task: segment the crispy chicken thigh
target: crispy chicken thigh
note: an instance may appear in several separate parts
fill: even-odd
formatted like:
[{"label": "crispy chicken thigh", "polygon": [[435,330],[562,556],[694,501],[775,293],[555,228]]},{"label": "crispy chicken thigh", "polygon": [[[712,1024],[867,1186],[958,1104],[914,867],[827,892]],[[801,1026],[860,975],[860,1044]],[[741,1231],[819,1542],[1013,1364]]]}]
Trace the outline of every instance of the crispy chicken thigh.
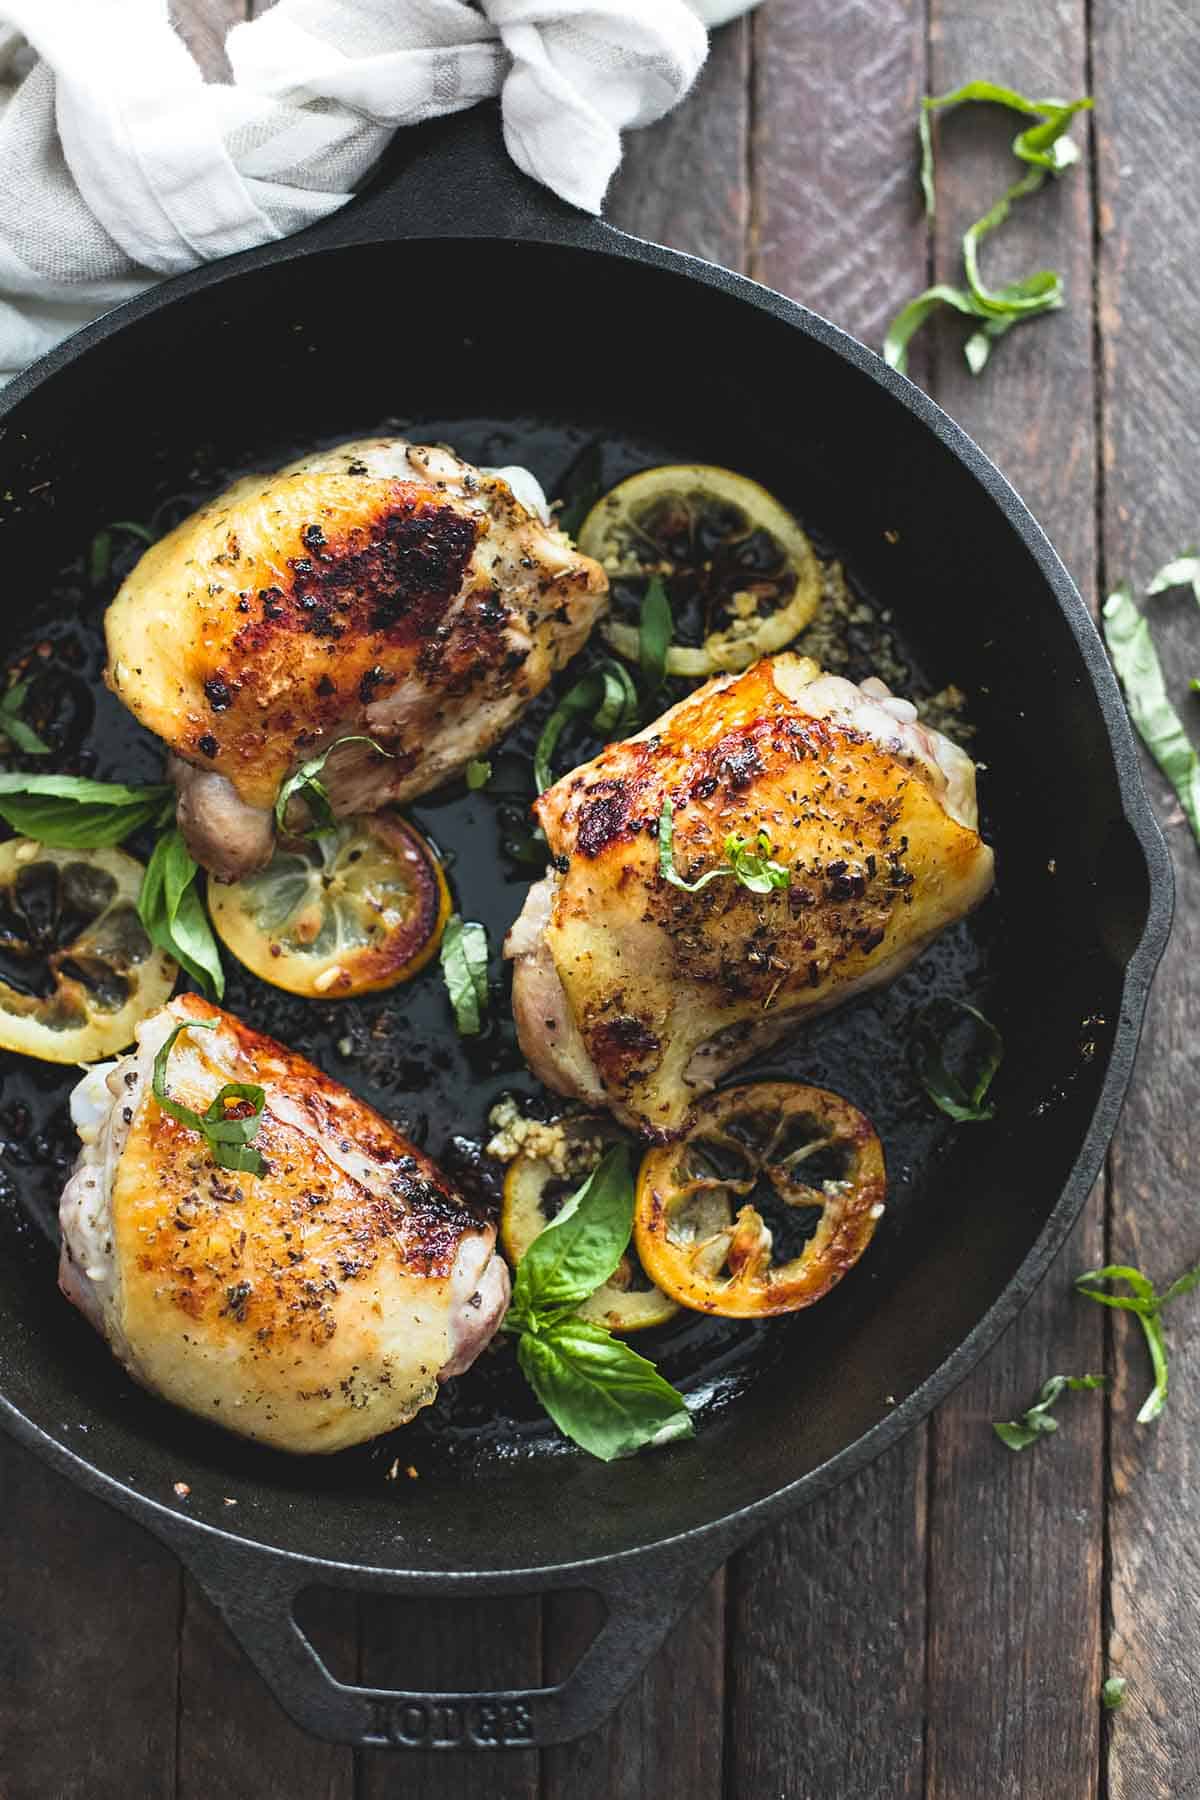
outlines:
[{"label": "crispy chicken thigh", "polygon": [[[786,653],[705,685],[642,732],[559,781],[535,805],[555,866],[532,890],[505,946],[515,963],[513,998],[520,1043],[535,1074],[558,1092],[608,1106],[625,1125],[662,1139],[680,1131],[691,1103],[721,1076],[813,1015],[897,975],[936,935],[982,900],[992,884],[993,854],[977,833],[974,766],[964,751],[917,722],[916,709],[873,680],[859,687]],[[688,882],[724,866],[727,836],[753,841],[764,829],[791,885],[759,895],[728,876],[689,894],[659,874],[659,820],[666,800],[673,804],[674,868]]]},{"label": "crispy chicken thigh", "polygon": [[[195,996],[185,994],[142,1024],[135,1053],[91,1069],[72,1095],[72,1112],[83,1146],[62,1197],[60,1286],[139,1381],[168,1400],[247,1437],[293,1452],[333,1452],[401,1425],[436,1397],[439,1382],[466,1369],[493,1336],[508,1302],[508,1271],[494,1251],[494,1228],[476,1218],[433,1165],[374,1111],[308,1063]],[[255,1142],[268,1166],[262,1178],[218,1168],[201,1136],[163,1112],[151,1091],[154,1057],[177,1023],[215,1021],[218,1029],[188,1031],[175,1041],[166,1070],[169,1097],[202,1112],[227,1080],[262,1085],[267,1101]]]},{"label": "crispy chicken thigh", "polygon": [[273,839],[272,805],[290,772],[342,736],[369,736],[391,754],[389,761],[361,742],[340,747],[322,776],[338,815],[367,812],[430,790],[494,743],[583,642],[607,595],[605,573],[551,524],[541,490],[526,470],[477,470],[445,450],[376,438],[304,457],[276,473],[243,478],[146,551],[110,606],[106,621],[109,687],[171,749],[181,825],[196,859],[221,878],[236,879],[269,860]]}]

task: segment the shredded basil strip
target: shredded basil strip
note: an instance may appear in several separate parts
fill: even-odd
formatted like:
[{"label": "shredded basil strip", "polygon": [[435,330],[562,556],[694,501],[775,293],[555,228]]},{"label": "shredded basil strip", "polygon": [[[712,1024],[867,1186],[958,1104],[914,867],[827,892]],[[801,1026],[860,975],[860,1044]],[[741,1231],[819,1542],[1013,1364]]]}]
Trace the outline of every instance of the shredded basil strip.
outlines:
[{"label": "shredded basil strip", "polygon": [[[958,1123],[990,1121],[994,1116],[996,1106],[985,1099],[1004,1055],[1003,1038],[996,1028],[976,1007],[956,998],[944,997],[932,1000],[919,1014],[913,1036],[913,1057],[917,1072],[929,1096],[941,1111]],[[972,1019],[976,1027],[975,1076],[961,1078],[946,1065],[945,1044],[950,1014],[956,1011]]]},{"label": "shredded basil strip", "polygon": [[29,775],[4,772],[0,776],[0,816],[16,831],[55,848],[91,848],[118,845],[145,824],[165,821],[174,815],[175,790],[167,783],[135,787],[65,775]]},{"label": "shredded basil strip", "polygon": [[[1157,1293],[1148,1278],[1137,1268],[1126,1265],[1111,1265],[1079,1275],[1075,1283],[1077,1291],[1085,1297],[1111,1308],[1135,1313],[1143,1330],[1151,1360],[1154,1381],[1152,1390],[1136,1416],[1138,1424],[1156,1420],[1165,1406],[1168,1389],[1168,1359],[1161,1318],[1162,1309],[1177,1298],[1192,1291],[1200,1282],[1200,1263],[1172,1282],[1162,1294]],[[1127,1294],[1105,1293],[1090,1283],[1123,1282],[1131,1291]]]},{"label": "shredded basil strip", "polygon": [[662,878],[680,890],[691,893],[698,892],[716,878],[731,876],[750,891],[761,894],[788,887],[791,879],[790,871],[769,856],[773,845],[765,829],[760,829],[752,845],[738,834],[727,835],[724,846],[726,865],[711,869],[690,883],[676,871],[674,859],[673,803],[665,798],[659,820],[658,845],[659,872]]},{"label": "shredded basil strip", "polygon": [[1127,1679],[1119,1676],[1111,1676],[1104,1681],[1101,1691],[1101,1700],[1105,1711],[1115,1711],[1121,1707],[1126,1696]]},{"label": "shredded basil strip", "polygon": [[1086,1375],[1079,1377],[1052,1376],[1042,1385],[1037,1402],[1017,1419],[994,1423],[993,1428],[997,1436],[1010,1450],[1019,1451],[1038,1441],[1042,1437],[1057,1432],[1058,1424],[1049,1411],[1063,1392],[1104,1388],[1106,1377],[1098,1375]]},{"label": "shredded basil strip", "polygon": [[217,942],[196,884],[199,869],[177,827],[158,840],[145,871],[137,903],[138,915],[153,943],[173,957],[204,990],[218,998],[224,997],[224,972]]},{"label": "shredded basil strip", "polygon": [[1194,548],[1190,548],[1158,569],[1145,591],[1148,596],[1154,596],[1182,586],[1190,586],[1196,600],[1200,604],[1200,556]]},{"label": "shredded basil strip", "polygon": [[447,922],[441,943],[440,962],[459,1034],[463,1036],[479,1036],[488,1010],[488,939],[485,927],[481,923],[465,921],[455,912]]},{"label": "shredded basil strip", "polygon": [[692,1434],[693,1428],[683,1397],[644,1359],[603,1328],[578,1318],[573,1309],[609,1278],[629,1243],[636,1191],[627,1147],[614,1146],[534,1241],[517,1267],[512,1304],[503,1326],[517,1337],[518,1362],[535,1393],[558,1428],[587,1452],[605,1461]]},{"label": "shredded basil strip", "polygon": [[574,539],[588,514],[603,494],[603,452],[600,443],[591,443],[581,454],[568,475],[568,493],[558,513],[556,521],[558,528]]},{"label": "shredded basil strip", "polygon": [[564,694],[543,727],[535,748],[533,766],[536,788],[540,794],[553,784],[553,757],[563,731],[572,719],[591,714],[594,729],[605,738],[617,737],[633,728],[638,720],[638,697],[632,679],[622,664],[611,658],[604,658]]},{"label": "shredded basil strip", "polygon": [[907,304],[890,324],[882,346],[887,363],[904,373],[910,339],[935,309],[945,305],[981,323],[967,341],[964,353],[971,372],[978,375],[986,365],[994,342],[1017,324],[1061,307],[1065,296],[1059,273],[1045,269],[993,290],[984,284],[978,258],[983,239],[1007,220],[1013,203],[1038,191],[1048,175],[1057,175],[1080,159],[1078,146],[1064,135],[1077,113],[1093,106],[1090,97],[1068,102],[1030,99],[994,83],[976,80],[940,97],[924,97],[917,120],[921,149],[921,178],[927,216],[935,212],[933,148],[930,122],[933,111],[970,102],[998,104],[1035,120],[1014,138],[1013,152],[1029,169],[977,220],[966,229],[962,241],[966,288],[937,283]]},{"label": "shredded basil strip", "polygon": [[642,602],[638,634],[638,653],[639,665],[648,698],[652,700],[661,687],[666,675],[668,653],[672,641],[674,625],[671,603],[662,577],[656,573],[650,579]]},{"label": "shredded basil strip", "polygon": [[472,791],[477,791],[486,787],[492,776],[493,770],[492,762],[485,759],[472,759],[466,764],[465,777],[467,788]]},{"label": "shredded basil strip", "polygon": [[1200,761],[1174,708],[1169,700],[1161,667],[1147,624],[1126,584],[1118,589],[1105,600],[1102,619],[1105,641],[1122,686],[1132,722],[1149,751],[1173,787],[1196,840],[1200,843]]},{"label": "shredded basil strip", "polygon": [[[275,804],[275,817],[278,830],[286,835],[315,838],[337,827],[326,786],[320,778],[329,757],[344,744],[366,743],[381,757],[394,761],[394,754],[383,749],[372,737],[361,734],[351,734],[337,739],[324,751],[302,764],[280,787]],[[312,824],[302,832],[293,831],[286,825],[286,814],[289,801],[297,794],[301,795],[308,808]]]},{"label": "shredded basil strip", "polygon": [[150,528],[136,521],[115,521],[95,532],[92,540],[88,560],[89,583],[95,588],[107,580],[111,571],[112,553],[112,533],[120,531],[138,538],[148,546],[152,545],[156,540]]},{"label": "shredded basil strip", "polygon": [[[267,1165],[260,1152],[252,1148],[265,1106],[265,1090],[256,1084],[226,1083],[203,1114],[170,1098],[166,1090],[166,1074],[169,1057],[176,1041],[183,1032],[195,1029],[214,1030],[219,1022],[188,1020],[175,1027],[156,1055],[153,1068],[153,1093],[162,1110],[179,1123],[201,1134],[205,1139],[214,1162],[223,1169],[248,1173],[260,1179],[267,1173]],[[231,1101],[249,1101],[255,1110],[250,1116],[231,1118],[226,1115],[226,1102]]]},{"label": "shredded basil strip", "polygon": [[13,684],[0,699],[0,731],[14,749],[30,755],[44,755],[50,753],[50,748],[20,715],[31,684],[30,679],[26,678]]}]

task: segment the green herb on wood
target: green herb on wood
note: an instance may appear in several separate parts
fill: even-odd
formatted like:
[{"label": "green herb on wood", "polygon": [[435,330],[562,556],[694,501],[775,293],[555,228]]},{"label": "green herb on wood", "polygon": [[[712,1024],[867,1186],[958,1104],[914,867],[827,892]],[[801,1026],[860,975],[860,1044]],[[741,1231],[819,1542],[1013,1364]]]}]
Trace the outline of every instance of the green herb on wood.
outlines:
[{"label": "green herb on wood", "polygon": [[[1126,1265],[1110,1265],[1078,1276],[1075,1286],[1080,1294],[1110,1308],[1134,1312],[1146,1338],[1154,1378],[1152,1390],[1136,1416],[1138,1424],[1156,1420],[1165,1406],[1168,1389],[1168,1358],[1161,1316],[1163,1309],[1174,1300],[1192,1291],[1200,1282],[1199,1263],[1171,1283],[1160,1295],[1149,1280],[1138,1268]],[[1129,1293],[1103,1292],[1095,1284],[1103,1282],[1121,1282]]]},{"label": "green herb on wood", "polygon": [[1141,738],[1174,789],[1195,838],[1200,842],[1200,761],[1167,694],[1162,668],[1153,644],[1148,623],[1135,604],[1128,585],[1124,585],[1106,598],[1102,619],[1105,641],[1124,692],[1129,714]]},{"label": "green herb on wood", "polygon": [[924,98],[917,120],[921,151],[921,180],[928,217],[936,210],[931,116],[934,112],[968,103],[998,104],[1035,121],[1014,138],[1013,154],[1028,165],[1027,172],[966,230],[962,242],[965,288],[938,283],[907,304],[889,326],[882,349],[886,362],[904,372],[910,340],[929,316],[944,305],[980,322],[967,341],[964,352],[970,371],[978,375],[987,364],[993,343],[1015,325],[1061,307],[1064,299],[1063,283],[1057,271],[1045,269],[994,289],[985,284],[979,263],[982,241],[1008,219],[1013,203],[1036,192],[1050,175],[1058,175],[1079,159],[1078,146],[1065,135],[1076,115],[1093,104],[1087,96],[1071,102],[1031,99],[990,81],[972,81],[942,96]]},{"label": "green herb on wood", "polygon": [[1123,1705],[1126,1694],[1127,1682],[1126,1677],[1112,1676],[1104,1681],[1101,1691],[1101,1700],[1103,1708],[1107,1711],[1116,1711]]},{"label": "green herb on wood", "polygon": [[1087,1375],[1081,1377],[1052,1376],[1043,1384],[1037,1401],[1017,1419],[993,1423],[993,1429],[997,1436],[1011,1451],[1020,1451],[1058,1430],[1058,1422],[1049,1411],[1063,1392],[1104,1388],[1105,1376]]}]

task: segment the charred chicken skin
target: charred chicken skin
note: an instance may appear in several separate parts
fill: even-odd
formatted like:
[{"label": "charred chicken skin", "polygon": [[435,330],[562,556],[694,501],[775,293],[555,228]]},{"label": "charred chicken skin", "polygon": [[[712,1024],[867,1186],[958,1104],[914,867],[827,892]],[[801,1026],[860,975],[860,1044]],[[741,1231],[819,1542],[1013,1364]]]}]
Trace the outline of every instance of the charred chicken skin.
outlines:
[{"label": "charred chicken skin", "polygon": [[[185,994],[142,1024],[135,1053],[91,1069],[71,1097],[82,1150],[62,1198],[60,1286],[139,1381],[168,1400],[246,1437],[292,1452],[334,1452],[405,1423],[437,1396],[439,1382],[468,1368],[496,1330],[508,1301],[508,1271],[494,1251],[495,1230],[472,1213],[433,1164],[374,1111],[302,1059],[195,996]],[[226,1081],[261,1085],[267,1096],[255,1143],[267,1166],[262,1176],[218,1168],[203,1137],[160,1108],[151,1084],[155,1056],[177,1024],[198,1025],[175,1040],[167,1065],[169,1098],[202,1113]]]},{"label": "charred chicken skin", "polygon": [[[993,857],[978,833],[974,765],[964,751],[918,722],[915,708],[875,680],[857,686],[791,653],[705,684],[639,735],[612,747],[547,790],[535,805],[553,863],[509,934],[505,952],[515,960],[513,1007],[523,1052],[537,1075],[556,1091],[609,1108],[624,1125],[660,1140],[679,1134],[691,1103],[731,1070],[814,1015],[896,976],[939,933],[981,901],[993,883]],[[665,801],[672,807],[674,869],[688,883],[724,866],[730,836],[753,844],[764,831],[788,883],[758,894],[728,875],[687,893],[660,872],[659,831]]]},{"label": "charred chicken skin", "polygon": [[106,682],[131,711],[169,746],[181,825],[195,858],[220,879],[236,880],[270,860],[274,833],[272,809],[281,785],[294,769],[343,737],[372,738],[388,755],[363,742],[340,745],[322,774],[335,813],[343,817],[411,799],[450,777],[495,742],[585,640],[608,591],[604,571],[552,526],[539,486],[524,470],[482,471],[443,449],[373,438],[307,456],[274,474],[246,476],[146,551],[108,609]]}]

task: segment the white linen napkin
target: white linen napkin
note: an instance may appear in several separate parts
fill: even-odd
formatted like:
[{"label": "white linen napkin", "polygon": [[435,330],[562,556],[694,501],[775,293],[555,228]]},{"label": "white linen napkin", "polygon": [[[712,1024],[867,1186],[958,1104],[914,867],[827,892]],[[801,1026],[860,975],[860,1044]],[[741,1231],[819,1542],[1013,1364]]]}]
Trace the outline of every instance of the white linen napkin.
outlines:
[{"label": "white linen napkin", "polygon": [[227,35],[233,84],[207,83],[167,18],[167,0],[0,0],[0,384],[89,319],[160,277],[284,236],[342,206],[396,128],[458,111],[499,93],[508,152],[523,170],[578,207],[597,213],[621,154],[620,131],[659,119],[687,93],[706,56],[706,28],[746,11],[756,0],[364,0],[284,0]]}]

